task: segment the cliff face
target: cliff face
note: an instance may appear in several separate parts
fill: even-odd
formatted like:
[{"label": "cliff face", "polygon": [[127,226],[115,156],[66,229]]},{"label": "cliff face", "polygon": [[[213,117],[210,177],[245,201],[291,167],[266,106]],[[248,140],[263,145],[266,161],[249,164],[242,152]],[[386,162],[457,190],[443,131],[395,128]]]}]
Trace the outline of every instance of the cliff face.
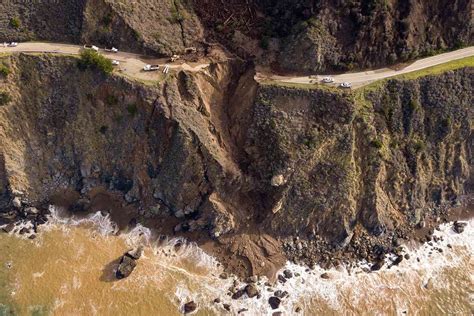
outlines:
[{"label": "cliff face", "polygon": [[[253,69],[240,62],[216,64],[199,73],[178,72],[160,83],[139,83],[115,75],[108,77],[89,70],[80,72],[73,57],[19,55],[5,58],[2,62],[9,65],[11,73],[0,81],[0,91],[8,94],[11,100],[0,105],[0,198],[5,212],[15,195],[28,204],[38,205],[57,193],[74,190],[81,199],[71,204],[73,209],[86,209],[98,189],[120,195],[122,204],[134,207],[139,218],[162,218],[164,223],[172,223],[176,232],[202,232],[225,245],[234,242],[229,236],[249,236],[245,246],[225,247],[242,262],[252,257],[251,252],[277,253],[276,238],[314,233],[339,246],[347,244],[358,227],[373,235],[387,236],[398,230],[408,231],[424,217],[437,216],[436,205],[454,203],[460,195],[472,190],[472,139],[473,69],[469,68],[411,80],[390,80],[353,93],[318,89],[308,90],[256,84]],[[264,242],[252,240],[256,231],[268,235]],[[253,267],[253,274],[265,269]]]},{"label": "cliff face", "polygon": [[320,0],[316,1],[305,0],[255,1],[229,1],[224,4],[217,0],[195,0],[197,4],[196,9],[207,28],[213,31],[213,36],[242,56],[254,56],[260,64],[286,71],[309,72],[375,67],[431,54],[439,50],[456,48],[473,42],[472,0],[443,0],[427,1],[419,0],[401,1],[397,0],[345,1]]},{"label": "cliff face", "polygon": [[231,51],[244,58],[254,58],[259,65],[271,67],[276,70],[301,72],[344,71],[356,68],[375,67],[425,56],[444,50],[453,49],[472,44],[474,40],[473,25],[472,0],[436,0],[432,1],[412,0],[331,1],[327,0],[312,1],[306,0],[252,1],[235,0],[231,1],[209,0],[142,0],[131,3],[121,0],[75,0],[71,1],[43,1],[39,2],[3,1],[0,5],[0,41],[46,40],[59,42],[92,43],[102,46],[114,46],[124,51],[160,55],[183,54],[188,47],[206,48],[208,42],[218,41]]},{"label": "cliff face", "polygon": [[180,1],[168,1],[154,0],[138,1],[132,4],[126,1],[112,0],[75,0],[71,1],[1,1],[0,6],[0,41],[19,41],[44,40],[57,42],[90,43],[102,46],[114,46],[126,51],[149,54],[168,55],[184,52],[186,47],[196,46],[203,37],[203,30],[198,19],[195,14],[192,7]]},{"label": "cliff face", "polygon": [[[254,118],[245,151],[249,154],[249,172],[256,178],[267,205],[266,223],[274,230],[284,234],[311,233],[322,234],[339,243],[344,243],[359,223],[375,236],[400,227],[415,225],[426,215],[431,216],[436,206],[446,203],[454,203],[459,196],[472,190],[472,167],[473,70],[465,69],[440,75],[411,80],[390,80],[376,87],[357,92],[354,96],[320,90],[313,91],[297,90],[272,86],[260,88],[254,110]],[[278,177],[281,183],[275,186]]]}]

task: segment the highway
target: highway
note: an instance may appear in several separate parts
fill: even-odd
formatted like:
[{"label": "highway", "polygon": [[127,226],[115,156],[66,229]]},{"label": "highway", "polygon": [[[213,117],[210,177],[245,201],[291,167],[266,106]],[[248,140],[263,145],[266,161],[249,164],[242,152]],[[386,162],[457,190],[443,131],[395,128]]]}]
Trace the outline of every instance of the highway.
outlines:
[{"label": "highway", "polygon": [[[469,47],[417,60],[407,66],[397,70],[389,68],[383,68],[375,70],[340,74],[332,76],[335,81],[332,85],[338,85],[342,82],[349,82],[355,87],[361,87],[375,81],[411,72],[438,65],[467,57],[474,56],[474,46]],[[199,71],[209,66],[210,62],[200,63],[188,63],[180,61],[171,63],[165,58],[158,59],[131,53],[123,52],[113,53],[100,50],[107,58],[119,60],[120,64],[117,68],[121,72],[133,77],[146,80],[156,80],[161,71],[155,72],[146,72],[142,71],[144,65],[149,64],[169,65],[171,70],[178,70]],[[5,47],[0,44],[0,53],[11,52],[40,53],[73,54],[78,55],[83,47],[78,45],[50,43],[46,42],[26,42],[20,43],[15,47]],[[316,74],[312,76],[290,76],[266,75],[257,73],[255,77],[257,81],[261,80],[270,81],[279,81],[284,83],[311,84],[315,82],[319,82],[328,74]]]}]

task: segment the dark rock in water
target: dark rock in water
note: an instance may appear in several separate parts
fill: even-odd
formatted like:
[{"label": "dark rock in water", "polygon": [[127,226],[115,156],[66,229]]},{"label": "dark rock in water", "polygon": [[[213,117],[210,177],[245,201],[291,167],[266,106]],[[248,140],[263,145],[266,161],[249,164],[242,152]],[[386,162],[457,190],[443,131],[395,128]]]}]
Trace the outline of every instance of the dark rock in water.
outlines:
[{"label": "dark rock in water", "polygon": [[275,312],[271,315],[274,316],[281,316],[284,314],[281,312]]},{"label": "dark rock in water", "polygon": [[122,279],[128,277],[132,272],[136,266],[136,261],[132,258],[127,255],[123,255],[120,261],[115,274],[117,279]]},{"label": "dark rock in water", "polygon": [[32,240],[36,238],[36,235],[34,234],[31,235],[27,237]]},{"label": "dark rock in water", "polygon": [[301,312],[301,306],[300,308],[299,306],[295,308],[295,312],[297,313]]},{"label": "dark rock in water", "polygon": [[278,276],[278,280],[282,283],[286,283],[287,280],[286,279],[283,275],[279,274]]},{"label": "dark rock in water", "polygon": [[241,289],[239,290],[238,290],[232,295],[232,299],[238,299],[242,297],[245,293],[245,290]]},{"label": "dark rock in water", "polygon": [[284,275],[286,279],[292,278],[293,277],[293,273],[289,270],[288,269],[283,271],[283,275]]},{"label": "dark rock in water", "polygon": [[230,305],[228,304],[223,304],[224,309],[227,309],[225,310],[230,311]]},{"label": "dark rock in water", "polygon": [[13,230],[15,226],[14,223],[9,223],[11,224],[8,224],[4,227],[1,229],[5,232],[8,233]]},{"label": "dark rock in water", "polygon": [[258,295],[259,294],[259,290],[257,288],[255,284],[249,284],[245,287],[245,291],[250,299]]},{"label": "dark rock in water", "polygon": [[407,252],[407,254],[405,254],[404,258],[407,260],[411,259],[410,258],[410,256]]},{"label": "dark rock in water", "polygon": [[274,296],[275,296],[279,298],[283,298],[285,296],[285,292],[282,291],[282,290],[278,290],[274,292]]},{"label": "dark rock in water", "polygon": [[453,229],[456,233],[461,234],[459,233],[463,233],[464,230],[467,225],[467,223],[455,221],[453,225]]},{"label": "dark rock in water", "polygon": [[326,279],[330,279],[330,275],[328,273],[324,273],[320,275],[321,278]]},{"label": "dark rock in water", "polygon": [[371,271],[376,271],[380,270],[383,266],[384,264],[384,260],[379,260],[375,262],[371,268]]},{"label": "dark rock in water", "polygon": [[26,228],[22,228],[19,232],[20,235],[22,235],[29,232],[29,229]]},{"label": "dark rock in water", "polygon": [[276,309],[279,308],[280,302],[281,304],[281,299],[275,296],[271,296],[273,297],[270,297],[268,301],[272,309]]},{"label": "dark rock in water", "polygon": [[243,308],[238,310],[238,314],[248,311],[248,309],[247,308]]},{"label": "dark rock in water", "polygon": [[125,255],[126,255],[132,258],[132,259],[137,260],[141,257],[143,249],[142,247],[137,247],[132,249],[131,249],[127,251]]},{"label": "dark rock in water", "polygon": [[196,310],[197,308],[197,304],[193,301],[189,301],[191,302],[186,303],[183,308],[185,314],[186,314],[190,313]]},{"label": "dark rock in water", "polygon": [[403,259],[403,256],[400,255],[398,256],[397,257],[393,262],[392,265],[396,265],[395,266],[399,264]]},{"label": "dark rock in water", "polygon": [[249,277],[248,277],[246,281],[248,283],[257,283],[258,281],[258,277],[254,275]]},{"label": "dark rock in water", "polygon": [[217,304],[221,302],[220,298],[215,298],[213,302]]},{"label": "dark rock in water", "polygon": [[227,279],[228,278],[228,274],[224,272],[222,273],[221,273],[219,277],[222,279]]}]

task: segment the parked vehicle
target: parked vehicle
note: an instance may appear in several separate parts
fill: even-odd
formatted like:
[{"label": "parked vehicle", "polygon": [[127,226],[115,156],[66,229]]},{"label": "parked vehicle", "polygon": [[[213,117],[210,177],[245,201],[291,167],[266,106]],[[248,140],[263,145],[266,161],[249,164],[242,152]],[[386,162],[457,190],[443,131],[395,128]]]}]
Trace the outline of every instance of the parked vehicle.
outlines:
[{"label": "parked vehicle", "polygon": [[351,88],[352,86],[353,85],[349,82],[344,82],[340,84],[340,87],[343,88]]},{"label": "parked vehicle", "polygon": [[157,65],[152,65],[148,64],[144,66],[143,69],[145,71],[155,71],[159,70],[159,67],[161,66]]},{"label": "parked vehicle", "polygon": [[323,83],[332,83],[334,82],[334,78],[332,77],[326,76],[328,77],[324,77],[322,80]]},{"label": "parked vehicle", "polygon": [[84,45],[84,49],[90,49],[95,51],[99,51],[99,48],[97,46],[93,45]]},{"label": "parked vehicle", "polygon": [[118,49],[114,47],[110,47],[112,48],[105,48],[104,50],[107,52],[117,53],[118,51]]},{"label": "parked vehicle", "polygon": [[14,47],[18,46],[18,43],[16,42],[4,42],[3,46],[6,47]]},{"label": "parked vehicle", "polygon": [[180,56],[175,54],[176,55],[171,56],[170,61],[170,62],[174,62],[179,59],[180,59]]},{"label": "parked vehicle", "polygon": [[117,60],[112,60],[112,64],[113,66],[117,66],[121,63]]}]

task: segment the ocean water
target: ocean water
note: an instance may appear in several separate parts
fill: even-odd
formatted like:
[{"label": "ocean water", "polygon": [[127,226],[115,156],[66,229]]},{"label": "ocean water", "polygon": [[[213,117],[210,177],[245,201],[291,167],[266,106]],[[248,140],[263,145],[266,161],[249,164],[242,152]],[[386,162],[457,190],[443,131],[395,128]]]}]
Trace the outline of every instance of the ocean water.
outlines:
[{"label": "ocean water", "polygon": [[[456,234],[447,223],[434,233],[444,239],[433,246],[443,251],[434,250],[432,246],[408,244],[404,246],[410,258],[393,267],[370,273],[362,272],[368,265],[362,261],[358,268],[348,271],[344,268],[325,270],[318,267],[310,271],[305,268],[288,262],[284,269],[290,269],[296,275],[284,284],[279,283],[271,287],[271,292],[264,284],[266,280],[259,281],[259,286],[262,295],[261,299],[244,297],[234,301],[227,293],[234,281],[231,277],[224,280],[218,277],[223,271],[217,261],[203,252],[199,247],[180,238],[158,240],[149,229],[139,225],[129,232],[116,235],[116,227],[107,216],[97,213],[83,219],[61,218],[53,207],[48,225],[42,226],[34,241],[14,232],[0,235],[0,315],[181,315],[183,303],[193,300],[199,305],[195,315],[226,315],[233,314],[246,315],[270,315],[278,310],[288,315],[472,315],[474,310],[474,220],[469,221],[464,233]],[[145,245],[144,253],[132,275],[124,280],[116,280],[113,274],[118,258],[128,249],[137,245]],[[283,299],[279,309],[273,311],[267,301],[275,290],[287,291],[290,295]],[[330,279],[322,279],[320,275],[325,272],[329,274]],[[230,304],[230,313],[223,308],[223,303]],[[213,303],[214,298],[219,298],[221,303]],[[299,306],[301,313],[294,312]]]}]

